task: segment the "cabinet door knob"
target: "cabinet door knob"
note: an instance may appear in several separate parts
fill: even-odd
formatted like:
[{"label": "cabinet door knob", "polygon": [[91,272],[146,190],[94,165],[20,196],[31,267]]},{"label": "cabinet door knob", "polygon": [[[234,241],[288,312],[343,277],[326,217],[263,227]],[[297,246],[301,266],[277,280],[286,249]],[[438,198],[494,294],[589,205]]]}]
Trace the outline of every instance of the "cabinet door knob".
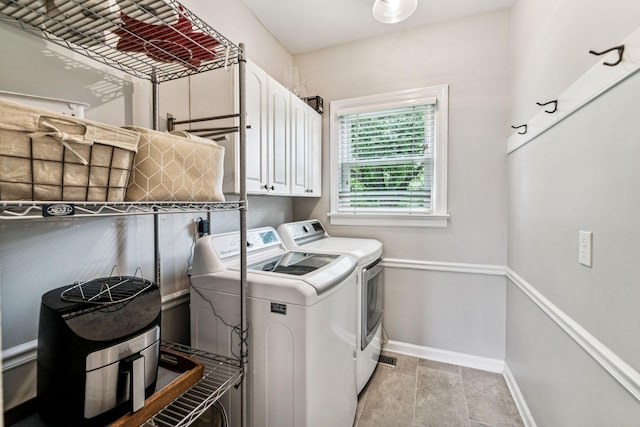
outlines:
[{"label": "cabinet door knob", "polygon": [[272,191],[276,189],[273,187],[275,186],[271,185],[270,190],[272,190]]},{"label": "cabinet door knob", "polygon": [[262,186],[263,189],[268,190],[269,188],[267,184],[266,184]]}]

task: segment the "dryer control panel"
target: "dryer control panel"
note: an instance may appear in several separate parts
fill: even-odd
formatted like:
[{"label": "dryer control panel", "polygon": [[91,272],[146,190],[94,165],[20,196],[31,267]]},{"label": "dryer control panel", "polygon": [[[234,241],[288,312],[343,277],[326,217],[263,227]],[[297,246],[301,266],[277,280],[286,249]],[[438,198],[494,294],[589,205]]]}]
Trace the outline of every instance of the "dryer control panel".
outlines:
[{"label": "dryer control panel", "polygon": [[318,240],[328,237],[322,224],[317,220],[310,220],[304,221],[284,224],[279,227],[284,243],[294,243],[293,247],[297,247]]}]

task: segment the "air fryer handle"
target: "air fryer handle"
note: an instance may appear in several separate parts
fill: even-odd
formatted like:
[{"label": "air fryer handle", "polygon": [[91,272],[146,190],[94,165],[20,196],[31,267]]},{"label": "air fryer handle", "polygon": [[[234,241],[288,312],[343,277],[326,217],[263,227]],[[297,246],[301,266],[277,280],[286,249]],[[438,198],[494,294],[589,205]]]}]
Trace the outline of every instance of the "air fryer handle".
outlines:
[{"label": "air fryer handle", "polygon": [[145,401],[145,360],[144,356],[140,354],[136,354],[127,358],[122,361],[129,375],[129,396],[131,404],[131,411],[135,412],[144,407]]}]

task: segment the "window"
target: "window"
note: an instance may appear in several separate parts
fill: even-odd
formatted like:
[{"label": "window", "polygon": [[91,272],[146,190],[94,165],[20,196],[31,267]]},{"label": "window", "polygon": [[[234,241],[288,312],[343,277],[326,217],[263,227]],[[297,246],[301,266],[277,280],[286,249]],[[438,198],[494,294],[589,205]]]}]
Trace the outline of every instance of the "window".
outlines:
[{"label": "window", "polygon": [[438,86],[331,102],[331,211],[329,215],[332,224],[341,225],[418,226],[446,227],[448,218],[446,187],[448,85]]}]

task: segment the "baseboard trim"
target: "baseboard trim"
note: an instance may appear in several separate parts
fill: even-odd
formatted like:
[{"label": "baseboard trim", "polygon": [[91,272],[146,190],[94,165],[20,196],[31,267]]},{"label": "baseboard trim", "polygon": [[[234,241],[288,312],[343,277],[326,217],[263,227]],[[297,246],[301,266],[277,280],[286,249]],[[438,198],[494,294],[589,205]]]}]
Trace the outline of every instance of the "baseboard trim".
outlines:
[{"label": "baseboard trim", "polygon": [[162,310],[164,311],[189,302],[190,289],[186,289],[179,291],[169,295],[162,297]]},{"label": "baseboard trim", "polygon": [[[4,426],[11,426],[15,424],[36,413],[38,409],[37,406],[37,398],[34,397],[8,409],[5,410],[4,415]],[[31,425],[30,421],[29,423],[25,423],[25,425]]]},{"label": "baseboard trim", "polygon": [[500,373],[504,372],[504,361],[499,359],[487,358],[468,354],[449,351],[430,347],[422,346],[396,341],[389,340],[386,344],[383,345],[383,350],[386,350],[415,357],[472,368],[491,372]]},{"label": "baseboard trim", "polygon": [[513,398],[519,413],[524,423],[525,427],[537,427],[536,423],[532,415],[521,391],[514,377],[507,364],[505,362],[503,376]]},{"label": "baseboard trim", "polygon": [[441,262],[391,258],[384,258],[382,262],[382,266],[389,268],[396,268],[420,270],[425,270],[449,272],[464,273],[479,274],[501,276],[505,276],[505,267],[500,265],[480,264],[458,263]]},{"label": "baseboard trim", "polygon": [[383,346],[383,350],[389,351],[439,362],[453,364],[466,367],[502,374],[513,398],[519,413],[526,427],[537,427],[534,419],[511,371],[503,360],[482,357],[461,353],[455,352],[390,340]]},{"label": "baseboard trim", "polygon": [[[2,371],[10,370],[37,360],[37,346],[38,340],[35,339],[28,342],[12,347],[6,349],[2,351]],[[164,311],[189,302],[189,289],[182,290],[169,295],[162,297],[162,310]]]},{"label": "baseboard trim", "polygon": [[38,340],[35,339],[28,342],[6,349],[2,351],[2,370],[4,371],[16,368],[17,367],[35,361],[37,358],[37,344]]},{"label": "baseboard trim", "polygon": [[640,402],[640,373],[625,362],[616,354],[565,313],[546,298],[524,279],[507,266],[506,270],[507,278],[511,281],[549,317],[562,329],[594,359],[612,376]]}]

